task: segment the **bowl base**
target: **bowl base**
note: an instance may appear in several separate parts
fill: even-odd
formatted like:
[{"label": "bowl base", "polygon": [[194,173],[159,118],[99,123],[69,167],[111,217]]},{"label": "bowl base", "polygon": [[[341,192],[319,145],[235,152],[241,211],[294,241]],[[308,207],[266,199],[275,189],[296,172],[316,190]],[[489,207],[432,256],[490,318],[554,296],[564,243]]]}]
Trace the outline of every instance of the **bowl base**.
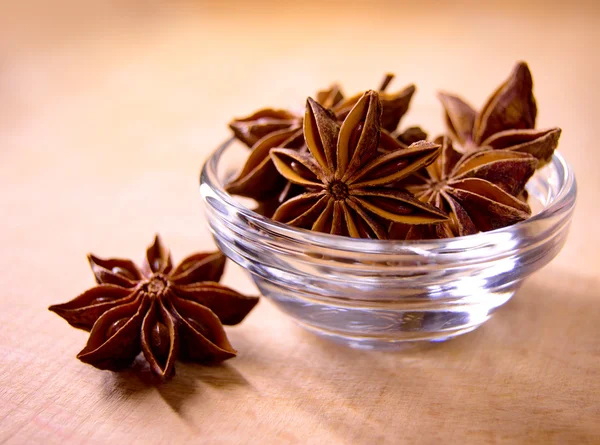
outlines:
[{"label": "bowl base", "polygon": [[478,289],[478,293],[461,295],[461,299],[451,295],[442,298],[432,299],[426,295],[420,299],[398,298],[394,301],[346,299],[321,297],[307,291],[281,289],[255,275],[254,279],[262,294],[266,297],[280,310],[291,317],[302,328],[329,340],[357,349],[397,350],[403,349],[412,344],[423,344],[441,342],[472,331],[489,320],[495,311],[509,300],[520,286],[520,282],[513,282],[496,288]]},{"label": "bowl base", "polygon": [[303,329],[328,341],[354,349],[365,350],[390,351],[403,351],[421,347],[428,344],[435,343],[441,343],[473,331],[483,324],[471,326],[455,331],[442,333],[438,332],[422,332],[417,336],[408,336],[405,338],[400,338],[364,336],[355,336],[344,333],[330,331],[322,329],[294,320]]}]

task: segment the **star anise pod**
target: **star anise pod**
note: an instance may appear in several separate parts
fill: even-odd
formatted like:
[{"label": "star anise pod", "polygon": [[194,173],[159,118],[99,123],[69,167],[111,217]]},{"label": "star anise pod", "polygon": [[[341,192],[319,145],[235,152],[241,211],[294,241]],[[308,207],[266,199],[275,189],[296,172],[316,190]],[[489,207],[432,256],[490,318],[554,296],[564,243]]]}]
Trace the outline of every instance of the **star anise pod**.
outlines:
[{"label": "star anise pod", "polygon": [[77,356],[80,360],[101,369],[117,370],[129,365],[141,351],[153,371],[163,381],[173,375],[175,359],[180,359],[203,362],[219,362],[235,356],[236,352],[229,342],[221,324],[232,325],[241,322],[258,301],[257,297],[245,296],[218,283],[223,271],[226,258],[219,252],[194,254],[183,260],[177,267],[173,267],[170,254],[157,235],[153,244],[148,248],[142,267],[138,268],[132,261],[124,259],[101,259],[89,254],[89,261],[98,285],[66,303],[52,306],[48,308],[63,318],[74,327],[91,332],[86,346]]},{"label": "star anise pod", "polygon": [[448,221],[436,224],[416,226],[396,225],[391,228],[390,238],[430,239],[469,235],[482,231],[487,231],[510,225],[528,218],[532,213],[527,203],[516,197],[523,192],[526,183],[536,170],[537,161],[531,154],[504,150],[483,150],[464,155],[455,150],[450,139],[446,137],[435,140],[442,145],[442,152],[436,161],[408,179],[409,183],[405,183],[406,188],[421,200],[446,211],[450,216]]},{"label": "star anise pod", "polygon": [[[279,206],[288,200],[302,193],[302,188],[280,175],[270,157],[270,151],[274,148],[288,148],[297,150],[303,153],[307,152],[304,136],[302,130],[290,129],[278,131],[266,136],[256,143],[245,164],[238,174],[225,185],[227,193],[254,199],[258,204],[254,210],[264,216],[271,217]],[[412,143],[426,139],[427,135],[420,127],[411,127],[396,138],[384,130],[381,134],[379,152],[386,153],[400,149],[406,149]]]},{"label": "star anise pod", "polygon": [[515,67],[510,76],[490,97],[479,113],[474,108],[457,96],[445,93],[439,93],[439,98],[445,110],[445,118],[449,134],[459,145],[459,149],[464,152],[482,149],[503,149],[520,152],[530,153],[540,161],[538,167],[548,162],[557,146],[561,132],[561,128],[534,129],[537,113],[537,108],[533,90],[533,79],[526,63],[520,61]]},{"label": "star anise pod", "polygon": [[304,145],[304,138],[301,128],[289,128],[291,129],[280,130],[267,135],[258,141],[255,145],[244,165],[235,177],[228,181],[225,188],[228,193],[254,199],[259,202],[269,201],[273,198],[284,199],[288,197],[286,192],[289,188],[287,180],[279,174],[270,158],[271,149],[278,147],[300,150]]},{"label": "star anise pod", "polygon": [[[381,129],[393,133],[395,132],[401,119],[407,112],[413,95],[417,88],[412,84],[395,93],[387,93],[386,90],[389,84],[394,78],[394,74],[387,74],[379,88],[379,98],[382,106]],[[344,120],[351,110],[362,97],[364,93],[360,93],[349,98],[342,100],[332,108],[340,122]]]},{"label": "star anise pod", "polygon": [[[306,147],[302,130],[302,116],[295,116],[293,120],[286,119],[277,121],[275,114],[267,109],[257,112],[258,120],[252,117],[234,120],[230,125],[237,137],[247,143],[255,140],[246,136],[265,134],[252,145],[252,151],[240,172],[224,186],[228,193],[253,199],[259,203],[255,211],[268,217],[272,216],[278,206],[300,193],[301,189],[281,176],[277,171],[270,157],[271,148],[288,148],[306,152]],[[363,94],[360,94],[344,101],[340,88],[335,84],[328,89],[318,92],[316,97],[319,104],[335,113],[337,119],[341,122]],[[383,119],[388,122],[390,127],[396,128],[400,120],[407,110],[416,87],[412,85],[395,94],[387,94],[384,104]],[[426,134],[418,127],[411,127],[397,137],[398,143],[388,142],[385,152],[407,147],[412,143],[426,138]],[[384,78],[379,90],[383,92],[394,77],[391,73]]]},{"label": "star anise pod", "polygon": [[[263,109],[246,118],[236,119],[230,123],[230,127],[238,139],[250,146],[252,150],[244,165],[237,175],[226,183],[225,188],[228,193],[253,199],[257,202],[257,206],[254,210],[263,215],[270,217],[279,205],[299,193],[299,189],[281,176],[275,168],[270,158],[270,149],[276,147],[281,147],[306,151],[302,128],[302,116],[287,111],[267,109]],[[322,90],[317,93],[318,102],[326,108],[331,108],[344,98],[339,87],[335,84],[326,90]]]},{"label": "star anise pod", "polygon": [[304,123],[304,136],[310,153],[304,154],[290,149],[271,149],[271,156],[278,171],[291,182],[302,186],[306,189],[304,193],[283,203],[274,214],[274,219],[294,226],[337,235],[356,237],[385,239],[387,235],[387,225],[392,221],[414,224],[421,224],[446,221],[444,212],[418,200],[399,187],[385,187],[398,181],[432,162],[439,153],[440,146],[426,142],[415,144],[408,149],[377,156],[380,133],[381,104],[377,93],[369,90],[356,103],[340,127],[335,117],[310,97],[307,101]]},{"label": "star anise pod", "polygon": [[[380,153],[385,153],[393,151],[397,149],[404,149],[414,143],[427,139],[427,133],[417,126],[410,127],[401,132],[398,129],[399,122],[408,110],[413,95],[417,88],[412,84],[394,94],[386,93],[386,89],[394,78],[394,74],[387,73],[378,90],[380,100],[382,105],[381,134],[380,145],[378,149]],[[361,93],[339,102],[332,110],[335,114],[338,121],[342,122],[352,108],[362,96],[365,93]]]},{"label": "star anise pod", "polygon": [[413,126],[406,129],[402,132],[397,135],[396,139],[407,147],[414,143],[427,139],[428,135],[421,127],[417,126]]},{"label": "star anise pod", "polygon": [[[254,149],[257,142],[275,132],[295,129],[301,132],[302,124],[302,116],[291,111],[271,108],[265,108],[257,111],[248,116],[234,119],[230,122],[229,126],[236,138],[248,146]],[[344,98],[338,85],[334,84],[329,88],[318,92],[316,96],[318,101],[327,108],[331,108],[338,104]]]}]

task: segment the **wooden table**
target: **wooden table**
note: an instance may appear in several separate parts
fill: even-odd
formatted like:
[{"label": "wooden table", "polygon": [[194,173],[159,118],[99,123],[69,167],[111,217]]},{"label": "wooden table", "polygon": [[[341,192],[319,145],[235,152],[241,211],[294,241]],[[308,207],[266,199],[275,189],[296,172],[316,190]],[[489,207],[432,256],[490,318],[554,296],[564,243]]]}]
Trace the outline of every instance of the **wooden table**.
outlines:
[{"label": "wooden table", "polygon": [[[600,16],[598,3],[522,2],[443,6],[430,1],[417,8],[386,2],[335,4],[234,3],[90,2],[1,3],[0,10],[0,301],[0,443],[279,443],[302,444],[455,443],[600,444],[600,232],[598,128],[600,124]],[[178,260],[193,251],[213,249],[198,194],[198,171],[209,152],[229,134],[225,124],[234,115],[243,115],[262,105],[302,105],[306,95],[338,79],[350,93],[377,85],[384,71],[397,72],[396,88],[415,81],[419,89],[403,125],[420,123],[433,134],[443,129],[435,89],[457,91],[479,106],[519,59],[528,60],[536,80],[540,127],[559,125],[564,129],[560,149],[574,167],[579,185],[578,207],[566,247],[553,262],[526,282],[521,291],[480,330],[444,344],[398,353],[359,352],[332,345],[301,330],[264,300],[242,325],[227,330],[232,343],[240,352],[237,358],[215,368],[177,364],[177,376],[168,384],[156,385],[141,362],[121,374],[99,371],[74,359],[87,337],[45,309],[49,304],[67,301],[94,284],[84,255],[140,257],[155,232],[160,232]],[[240,268],[230,263],[224,282],[243,292],[256,291]]]}]

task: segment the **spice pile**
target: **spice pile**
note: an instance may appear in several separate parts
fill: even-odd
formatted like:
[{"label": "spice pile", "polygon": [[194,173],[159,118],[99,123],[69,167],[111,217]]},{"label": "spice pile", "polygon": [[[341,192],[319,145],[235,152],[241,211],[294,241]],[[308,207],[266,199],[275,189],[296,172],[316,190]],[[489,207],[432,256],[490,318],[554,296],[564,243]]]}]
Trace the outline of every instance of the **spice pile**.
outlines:
[{"label": "spice pile", "polygon": [[314,99],[308,98],[304,117],[289,111],[264,108],[246,117],[233,120],[230,125],[235,137],[250,148],[250,155],[240,172],[225,185],[230,194],[255,199],[258,213],[296,227],[343,236],[383,239],[433,239],[468,235],[508,226],[528,218],[532,214],[524,187],[536,170],[550,161],[561,134],[560,128],[535,129],[537,110],[531,73],[523,61],[515,66],[510,76],[491,96],[479,112],[459,97],[445,93],[438,94],[445,112],[447,133],[428,142],[426,133],[418,126],[399,131],[399,122],[408,110],[415,88],[411,85],[396,93],[386,92],[393,75],[387,75],[378,91],[372,91],[346,98],[338,85],[317,93]]}]

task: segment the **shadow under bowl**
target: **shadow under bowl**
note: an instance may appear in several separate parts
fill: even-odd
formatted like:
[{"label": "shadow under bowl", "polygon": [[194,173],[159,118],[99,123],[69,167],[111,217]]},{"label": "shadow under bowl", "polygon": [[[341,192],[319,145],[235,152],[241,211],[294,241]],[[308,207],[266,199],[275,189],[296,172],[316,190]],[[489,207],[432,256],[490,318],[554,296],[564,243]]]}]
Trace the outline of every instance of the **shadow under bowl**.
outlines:
[{"label": "shadow under bowl", "polygon": [[248,272],[264,296],[306,329],[349,346],[363,348],[393,349],[417,341],[441,341],[472,331],[489,319],[493,312],[513,296],[525,278],[545,265],[555,257],[565,243],[576,199],[576,183],[572,170],[557,152],[549,164],[536,172],[527,187],[534,215],[527,220],[505,228],[469,236],[438,240],[410,241],[388,241],[346,238],[299,229],[275,222],[254,212],[224,190],[223,186],[230,175],[239,169],[247,157],[248,149],[230,140],[217,149],[206,162],[201,173],[201,193],[210,227],[217,244],[224,253]]}]

